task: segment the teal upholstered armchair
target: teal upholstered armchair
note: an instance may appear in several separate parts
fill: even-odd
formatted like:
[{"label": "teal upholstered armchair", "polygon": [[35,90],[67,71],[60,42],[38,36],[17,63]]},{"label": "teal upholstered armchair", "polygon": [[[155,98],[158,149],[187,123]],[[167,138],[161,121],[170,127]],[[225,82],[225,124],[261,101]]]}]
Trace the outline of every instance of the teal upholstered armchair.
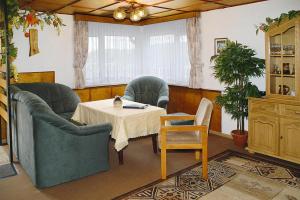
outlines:
[{"label": "teal upholstered armchair", "polygon": [[76,179],[109,169],[108,156],[108,146],[110,133],[112,129],[111,124],[105,124],[90,126],[79,125],[71,122],[70,119],[80,100],[78,96],[69,88],[63,85],[58,84],[36,83],[30,84],[17,84],[12,87],[13,127],[13,138],[16,144],[14,149],[22,166],[37,187],[47,187]]},{"label": "teal upholstered armchair", "polygon": [[166,109],[169,101],[169,91],[167,83],[163,80],[159,78],[151,76],[144,76],[133,80],[129,82],[125,90],[125,93],[123,97],[125,99],[141,103],[148,104],[155,106],[161,107]]}]

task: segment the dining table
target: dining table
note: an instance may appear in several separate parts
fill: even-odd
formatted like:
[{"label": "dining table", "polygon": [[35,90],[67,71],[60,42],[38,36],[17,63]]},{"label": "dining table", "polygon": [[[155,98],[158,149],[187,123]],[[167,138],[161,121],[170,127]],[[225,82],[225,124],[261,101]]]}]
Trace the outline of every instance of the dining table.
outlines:
[{"label": "dining table", "polygon": [[122,99],[122,105],[119,104],[115,105],[114,103],[114,99],[107,99],[103,100],[93,101],[79,103],[71,119],[83,124],[94,125],[104,123],[111,123],[113,128],[111,134],[111,138],[115,139],[114,148],[118,152],[120,164],[123,164],[123,150],[129,143],[129,139],[141,137],[151,135],[153,136],[153,141],[156,142],[154,138],[160,130],[160,116],[166,114],[166,110],[157,106],[147,105],[140,103]]}]

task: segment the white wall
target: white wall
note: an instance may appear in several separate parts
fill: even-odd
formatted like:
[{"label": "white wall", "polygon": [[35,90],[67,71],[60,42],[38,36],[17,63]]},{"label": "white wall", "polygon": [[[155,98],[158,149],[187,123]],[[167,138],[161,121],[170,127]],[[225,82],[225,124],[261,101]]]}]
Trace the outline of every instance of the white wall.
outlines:
[{"label": "white wall", "polygon": [[[222,90],[223,88],[217,80],[213,76],[211,67],[214,63],[210,63],[210,58],[214,53],[214,39],[226,37],[231,40],[236,40],[241,43],[245,44],[256,50],[258,57],[264,58],[264,34],[260,33],[256,36],[255,29],[255,25],[265,21],[266,17],[274,18],[279,16],[281,13],[300,9],[300,0],[269,0],[264,2],[223,9],[206,12],[202,14],[201,30],[202,46],[202,59],[204,66],[203,88],[207,89]],[[56,82],[65,84],[71,87],[74,87],[73,72],[73,16],[61,15],[64,22],[67,26],[63,28],[61,35],[58,36],[54,29],[46,26],[44,31],[39,31],[39,40],[40,54],[30,57],[28,56],[29,48],[28,38],[24,37],[21,31],[15,31],[14,41],[19,50],[19,54],[16,62],[19,72],[41,71],[54,70],[56,73]],[[223,110],[222,117],[222,133],[228,133],[235,128],[235,124]],[[265,90],[265,78],[260,78],[253,81],[261,90]]]},{"label": "white wall", "polygon": [[[211,67],[214,63],[210,63],[210,58],[214,53],[214,38],[227,38],[249,46],[257,52],[257,56],[261,58],[265,58],[264,35],[261,31],[257,36],[255,25],[264,22],[266,17],[277,18],[281,13],[300,9],[300,0],[270,0],[264,2],[229,8],[211,11],[202,13],[201,26],[202,34],[201,32],[202,44],[202,60],[204,63],[204,67],[203,71],[204,75],[203,80],[203,88],[208,89],[223,90],[223,88],[218,81],[212,75],[213,72]],[[230,115],[226,114],[223,109],[222,116],[222,133],[229,133],[236,128],[236,123],[230,119]],[[254,79],[253,81],[259,88],[261,90],[265,90],[265,77]]]},{"label": "white wall", "polygon": [[39,38],[39,47],[40,53],[36,55],[29,57],[29,38],[25,38],[22,30],[14,31],[14,40],[15,44],[18,48],[18,56],[15,62],[19,72],[26,72],[49,71],[55,71],[56,82],[64,84],[72,87],[74,86],[73,73],[73,16],[69,15],[60,15],[62,18],[65,25],[62,29],[62,33],[58,36],[57,32],[53,27],[45,26],[44,30],[39,32],[38,36]]}]

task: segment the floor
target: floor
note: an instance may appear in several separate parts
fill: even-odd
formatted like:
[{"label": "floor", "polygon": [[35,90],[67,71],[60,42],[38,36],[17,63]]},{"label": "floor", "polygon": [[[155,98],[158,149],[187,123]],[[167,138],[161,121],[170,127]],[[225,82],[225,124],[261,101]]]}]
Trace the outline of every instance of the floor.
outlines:
[{"label": "floor", "polygon": [[[152,142],[151,137],[148,137],[130,141],[129,145],[124,151],[124,165],[118,165],[118,155],[113,149],[113,144],[111,144],[110,162],[111,168],[109,171],[100,173],[74,181],[45,189],[39,190],[34,187],[26,174],[18,163],[16,165],[19,175],[1,180],[0,181],[0,200],[24,200],[22,199],[39,200],[103,200],[110,199],[152,182],[156,180],[160,179],[160,154],[154,154],[152,150]],[[196,163],[194,153],[189,151],[182,152],[171,152],[167,154],[167,167],[168,175],[192,165]],[[244,152],[244,150],[234,146],[232,140],[222,137],[214,135],[209,135],[209,156],[213,156],[226,150],[231,149]]]}]

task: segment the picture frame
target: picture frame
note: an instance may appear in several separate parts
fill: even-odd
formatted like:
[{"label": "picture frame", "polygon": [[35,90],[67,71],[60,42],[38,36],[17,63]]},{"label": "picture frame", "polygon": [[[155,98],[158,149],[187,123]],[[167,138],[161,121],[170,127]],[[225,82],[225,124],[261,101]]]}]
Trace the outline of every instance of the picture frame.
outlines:
[{"label": "picture frame", "polygon": [[227,42],[228,38],[215,38],[214,47],[214,51],[215,55],[219,55],[221,50],[225,48],[226,40]]}]

